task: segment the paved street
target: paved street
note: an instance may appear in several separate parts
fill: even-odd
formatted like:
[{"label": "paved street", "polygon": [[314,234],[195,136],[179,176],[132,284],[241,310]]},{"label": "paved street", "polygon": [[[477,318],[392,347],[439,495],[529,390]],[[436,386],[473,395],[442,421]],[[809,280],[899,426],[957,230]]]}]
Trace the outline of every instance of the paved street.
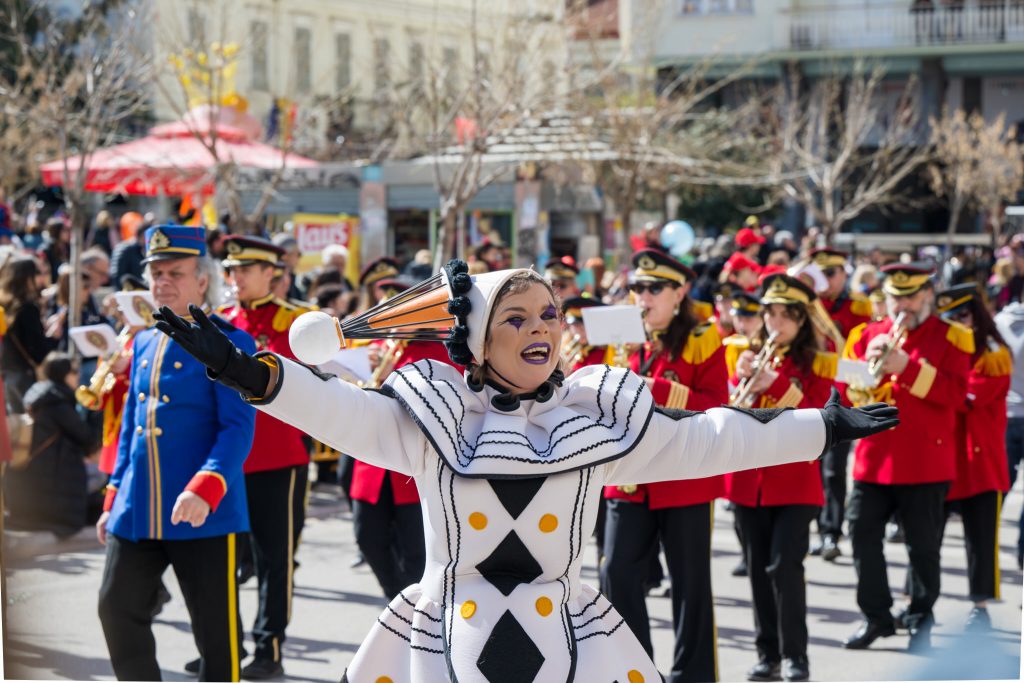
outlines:
[{"label": "paved street", "polygon": [[[854,599],[854,573],[846,543],[843,558],[834,566],[815,558],[807,558],[811,674],[814,681],[896,680],[915,676],[929,678],[1018,678],[1020,670],[1021,576],[1012,559],[1021,497],[1019,484],[1004,508],[1000,535],[1003,601],[989,607],[996,630],[992,638],[969,644],[957,638],[969,608],[961,527],[956,520],[948,527],[943,554],[943,595],[937,607],[936,655],[928,659],[905,654],[907,635],[882,640],[869,652],[847,652],[839,643],[856,628],[859,618]],[[8,547],[8,635],[4,655],[6,679],[112,680],[95,606],[103,563],[103,552],[88,531],[60,544],[43,534],[12,534]],[[384,603],[368,568],[348,569],[355,550],[350,520],[329,489],[315,491],[310,500],[310,515],[299,552],[293,622],[283,651],[289,680],[336,682]],[[749,590],[746,580],[729,576],[738,554],[730,516],[720,503],[715,522],[714,583],[722,681],[737,681],[755,660]],[[189,680],[180,667],[195,655],[185,607],[173,578],[167,581],[174,597],[158,618],[155,630],[165,680]],[[668,598],[650,598],[657,664],[666,671],[672,643]],[[902,585],[907,556],[902,546],[886,545],[892,585]],[[243,586],[241,603],[246,624],[250,626],[257,601],[254,580]],[[593,546],[583,579],[596,583]]]}]

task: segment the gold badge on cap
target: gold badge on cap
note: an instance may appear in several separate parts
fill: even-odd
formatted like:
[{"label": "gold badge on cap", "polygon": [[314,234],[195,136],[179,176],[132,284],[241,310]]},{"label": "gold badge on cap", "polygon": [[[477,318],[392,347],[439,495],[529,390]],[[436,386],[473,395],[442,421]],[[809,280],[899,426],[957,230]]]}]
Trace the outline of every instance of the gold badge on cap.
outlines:
[{"label": "gold badge on cap", "polygon": [[770,287],[770,291],[780,294],[786,292],[788,288],[788,286],[784,279],[780,278],[776,278]]},{"label": "gold badge on cap", "polygon": [[170,240],[161,230],[156,230],[150,239],[149,246],[149,251],[154,252],[159,250],[168,248],[170,245]]},{"label": "gold badge on cap", "polygon": [[894,284],[898,286],[903,287],[910,285],[910,276],[907,272],[903,271],[895,271],[891,277]]},{"label": "gold badge on cap", "polygon": [[938,298],[937,304],[939,308],[944,308],[950,305],[953,301],[952,297],[948,296],[943,296]]},{"label": "gold badge on cap", "polygon": [[238,242],[234,241],[231,241],[227,243],[226,249],[228,254],[235,255],[240,254],[243,250],[242,246]]},{"label": "gold badge on cap", "polygon": [[645,270],[653,270],[657,268],[657,265],[653,258],[648,255],[643,255],[638,261],[638,268]]}]

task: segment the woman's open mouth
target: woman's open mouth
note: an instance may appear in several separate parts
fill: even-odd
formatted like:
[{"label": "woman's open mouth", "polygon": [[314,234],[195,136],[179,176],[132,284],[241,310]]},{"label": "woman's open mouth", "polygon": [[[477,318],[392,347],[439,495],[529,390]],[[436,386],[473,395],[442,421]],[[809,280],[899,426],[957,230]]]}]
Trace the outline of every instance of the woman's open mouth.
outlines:
[{"label": "woman's open mouth", "polygon": [[520,354],[525,362],[538,365],[547,363],[551,354],[551,348],[550,344],[544,343],[535,343],[530,345]]}]

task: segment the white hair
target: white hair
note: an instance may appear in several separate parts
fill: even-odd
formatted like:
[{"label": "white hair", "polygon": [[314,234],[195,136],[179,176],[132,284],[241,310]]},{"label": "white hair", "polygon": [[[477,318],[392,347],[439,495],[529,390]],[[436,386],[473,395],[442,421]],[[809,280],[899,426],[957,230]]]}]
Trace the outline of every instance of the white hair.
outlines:
[{"label": "white hair", "polygon": [[[208,283],[203,302],[215,310],[223,304],[222,295],[224,282],[221,268],[218,263],[208,256],[199,256],[197,260],[196,277],[206,277]],[[152,286],[150,264],[147,264],[142,275],[147,285]]]},{"label": "white hair", "polygon": [[341,256],[348,260],[349,258],[349,251],[344,245],[336,244],[326,245],[322,251],[322,265],[329,265],[336,256]]}]

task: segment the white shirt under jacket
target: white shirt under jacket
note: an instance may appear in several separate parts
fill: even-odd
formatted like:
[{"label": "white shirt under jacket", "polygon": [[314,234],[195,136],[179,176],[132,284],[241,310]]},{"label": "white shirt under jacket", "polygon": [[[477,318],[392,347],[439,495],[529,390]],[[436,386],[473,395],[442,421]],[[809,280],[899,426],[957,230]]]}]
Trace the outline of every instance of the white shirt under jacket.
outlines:
[{"label": "white shirt under jacket", "polygon": [[434,683],[447,680],[516,683],[523,681],[660,681],[654,665],[610,603],[593,588],[580,582],[581,553],[594,527],[603,486],[705,477],[763,466],[813,460],[823,452],[826,429],[819,410],[789,410],[766,422],[726,407],[683,416],[659,413],[643,380],[625,369],[594,365],[577,371],[546,397],[502,403],[500,391],[488,385],[475,392],[453,367],[427,360],[394,371],[380,392],[365,391],[336,378],[325,379],[292,361],[278,358],[279,380],[272,394],[256,406],[340,451],[414,478],[421,498],[426,538],[426,564],[423,578],[394,599],[375,624],[345,674],[350,683]]}]

